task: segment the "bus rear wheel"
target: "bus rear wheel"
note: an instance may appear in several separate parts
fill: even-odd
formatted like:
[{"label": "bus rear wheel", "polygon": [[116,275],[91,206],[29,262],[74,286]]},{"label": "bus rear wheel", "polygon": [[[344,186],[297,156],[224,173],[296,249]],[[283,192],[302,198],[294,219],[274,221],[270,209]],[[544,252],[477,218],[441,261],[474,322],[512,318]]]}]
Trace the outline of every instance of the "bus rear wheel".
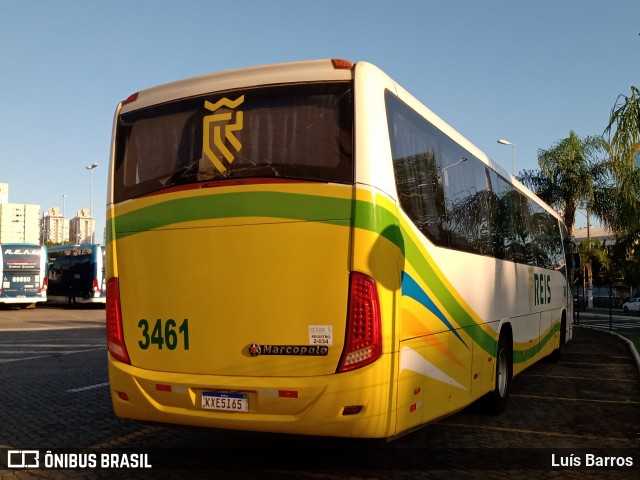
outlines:
[{"label": "bus rear wheel", "polygon": [[509,393],[512,375],[512,345],[508,334],[501,330],[499,338],[496,359],[495,381],[494,390],[485,396],[483,404],[484,410],[489,413],[498,414],[505,410],[508,402]]}]

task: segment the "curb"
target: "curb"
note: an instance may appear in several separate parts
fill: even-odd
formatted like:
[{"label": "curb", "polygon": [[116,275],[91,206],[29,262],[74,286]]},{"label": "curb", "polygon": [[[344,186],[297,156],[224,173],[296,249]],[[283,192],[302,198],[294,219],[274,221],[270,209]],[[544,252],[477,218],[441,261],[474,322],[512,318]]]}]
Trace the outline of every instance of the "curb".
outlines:
[{"label": "curb", "polygon": [[576,325],[572,325],[575,327],[588,329],[596,331],[603,332],[616,337],[627,343],[630,349],[632,355],[635,361],[636,368],[640,374],[640,355],[637,350],[633,342],[627,338],[617,333],[607,330],[599,328],[589,327],[591,326]]}]

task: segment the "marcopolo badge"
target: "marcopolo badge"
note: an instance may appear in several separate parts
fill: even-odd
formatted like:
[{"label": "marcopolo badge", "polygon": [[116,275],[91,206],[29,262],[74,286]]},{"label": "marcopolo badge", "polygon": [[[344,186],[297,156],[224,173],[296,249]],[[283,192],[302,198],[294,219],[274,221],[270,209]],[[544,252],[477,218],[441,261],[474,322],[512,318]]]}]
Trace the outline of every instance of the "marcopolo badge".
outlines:
[{"label": "marcopolo badge", "polygon": [[248,352],[253,358],[262,355],[303,356],[326,356],[329,350],[329,346],[317,345],[262,345],[255,343],[253,343],[248,346]]}]

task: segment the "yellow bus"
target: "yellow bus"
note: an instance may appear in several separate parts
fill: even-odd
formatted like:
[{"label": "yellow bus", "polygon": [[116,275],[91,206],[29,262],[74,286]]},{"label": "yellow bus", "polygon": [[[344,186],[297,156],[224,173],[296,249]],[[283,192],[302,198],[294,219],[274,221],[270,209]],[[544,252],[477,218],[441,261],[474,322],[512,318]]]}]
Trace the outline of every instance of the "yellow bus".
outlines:
[{"label": "yellow bus", "polygon": [[555,357],[572,334],[571,268],[566,259],[567,231],[557,214],[372,63],[324,59],[245,68],[183,80],[137,92],[117,106],[114,119],[107,204],[107,319],[109,380],[115,415],[124,418],[227,429],[341,437],[391,438],[457,411],[479,399],[493,412],[505,409],[512,377],[545,356]]}]

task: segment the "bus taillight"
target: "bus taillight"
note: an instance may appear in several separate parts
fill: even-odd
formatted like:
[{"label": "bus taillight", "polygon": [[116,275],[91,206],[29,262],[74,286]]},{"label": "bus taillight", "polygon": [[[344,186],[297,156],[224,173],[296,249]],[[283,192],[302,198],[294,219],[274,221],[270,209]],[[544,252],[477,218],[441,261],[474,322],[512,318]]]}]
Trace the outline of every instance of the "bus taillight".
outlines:
[{"label": "bus taillight", "polygon": [[113,277],[108,280],[106,290],[106,320],[108,349],[113,357],[125,363],[130,363],[130,361],[124,340],[121,311],[119,296],[119,282],[117,277]]},{"label": "bus taillight", "polygon": [[98,279],[94,278],[93,280],[92,289],[93,292],[100,292],[99,284]]},{"label": "bus taillight", "polygon": [[353,63],[351,61],[343,59],[331,59],[334,69],[350,69],[353,67]]},{"label": "bus taillight", "polygon": [[39,292],[45,292],[48,288],[48,279],[46,276],[43,280],[41,288],[40,287]]},{"label": "bus taillight", "polygon": [[353,370],[369,364],[380,358],[382,348],[380,307],[375,280],[364,274],[352,271],[350,279],[348,310],[345,344],[340,363],[337,373]]}]

